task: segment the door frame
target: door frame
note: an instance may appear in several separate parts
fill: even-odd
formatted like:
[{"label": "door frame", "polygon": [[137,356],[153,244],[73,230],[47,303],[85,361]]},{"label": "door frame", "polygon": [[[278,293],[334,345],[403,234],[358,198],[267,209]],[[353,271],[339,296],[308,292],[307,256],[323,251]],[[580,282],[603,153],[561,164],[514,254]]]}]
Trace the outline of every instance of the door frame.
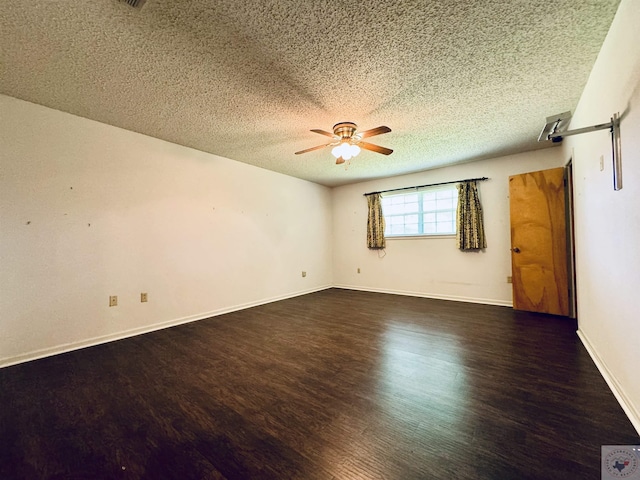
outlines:
[{"label": "door frame", "polygon": [[565,166],[565,203],[566,213],[565,217],[566,221],[567,249],[567,267],[569,294],[569,317],[573,319],[577,319],[577,297],[575,247],[574,212],[574,186],[573,163],[573,157],[570,157]]}]

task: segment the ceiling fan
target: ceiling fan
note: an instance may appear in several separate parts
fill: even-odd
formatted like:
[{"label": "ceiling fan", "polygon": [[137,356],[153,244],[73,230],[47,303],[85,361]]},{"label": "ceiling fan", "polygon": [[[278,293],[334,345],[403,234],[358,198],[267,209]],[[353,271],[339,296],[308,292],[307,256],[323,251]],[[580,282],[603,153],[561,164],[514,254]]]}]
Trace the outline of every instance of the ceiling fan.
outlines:
[{"label": "ceiling fan", "polygon": [[329,146],[334,146],[332,153],[336,158],[336,164],[341,164],[359,154],[361,148],[386,155],[390,155],[393,150],[363,141],[361,139],[390,132],[392,130],[386,126],[381,126],[361,132],[357,132],[357,124],[350,122],[340,122],[333,126],[333,133],[318,129],[311,129],[312,132],[331,137],[334,141],[324,144],[309,148],[295,153],[297,155],[320,149]]}]

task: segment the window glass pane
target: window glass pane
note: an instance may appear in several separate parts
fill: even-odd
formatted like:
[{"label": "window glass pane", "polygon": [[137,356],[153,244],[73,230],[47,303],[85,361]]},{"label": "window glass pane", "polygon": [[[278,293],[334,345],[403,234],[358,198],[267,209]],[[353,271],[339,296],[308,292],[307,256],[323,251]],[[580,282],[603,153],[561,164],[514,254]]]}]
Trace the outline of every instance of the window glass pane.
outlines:
[{"label": "window glass pane", "polygon": [[391,234],[402,234],[404,231],[404,225],[392,225],[391,224],[390,229]]},{"label": "window glass pane", "polygon": [[412,202],[414,203],[409,203],[405,204],[405,213],[417,212],[419,207],[419,204],[416,202]]},{"label": "window glass pane", "polygon": [[405,201],[406,203],[413,202],[418,202],[419,200],[419,195],[416,193],[412,194],[407,194],[405,197]]},{"label": "window glass pane", "polygon": [[427,213],[423,215],[423,220],[425,223],[429,222],[433,222],[432,223],[436,221],[436,214],[434,213]]},{"label": "window glass pane", "polygon": [[419,232],[419,227],[417,223],[413,223],[411,224],[407,224],[405,227],[405,234],[418,234]]},{"label": "window glass pane", "polygon": [[437,202],[438,209],[451,209],[453,206],[453,199],[442,199]]},{"label": "window glass pane", "polygon": [[439,223],[441,222],[452,223],[453,219],[453,215],[451,211],[447,211],[449,212],[438,212],[437,215],[437,222]]},{"label": "window glass pane", "polygon": [[436,197],[436,192],[434,191],[423,191],[422,194],[423,199],[426,200],[434,200]]},{"label": "window glass pane", "polygon": [[435,197],[438,199],[448,199],[453,198],[453,190],[440,190],[436,192],[435,193]]},{"label": "window glass pane", "polygon": [[452,223],[438,223],[437,226],[437,232],[440,233],[449,233],[453,231],[453,227]]},{"label": "window glass pane", "polygon": [[404,205],[393,205],[389,207],[383,212],[383,216],[384,214],[393,215],[402,214],[404,210]]},{"label": "window glass pane", "polygon": [[435,200],[424,201],[424,210],[427,211],[432,211],[436,210],[436,205],[437,205]]},{"label": "window glass pane", "polygon": [[427,233],[431,234],[436,233],[436,224],[434,223],[425,223],[424,226],[424,232]]}]

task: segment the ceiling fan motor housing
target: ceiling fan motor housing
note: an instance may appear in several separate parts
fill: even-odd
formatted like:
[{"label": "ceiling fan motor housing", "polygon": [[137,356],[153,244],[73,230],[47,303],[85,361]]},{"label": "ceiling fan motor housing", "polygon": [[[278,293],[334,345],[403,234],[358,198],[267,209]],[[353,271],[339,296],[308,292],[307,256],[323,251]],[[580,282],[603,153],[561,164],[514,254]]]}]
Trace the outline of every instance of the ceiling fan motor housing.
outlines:
[{"label": "ceiling fan motor housing", "polygon": [[355,123],[349,122],[341,122],[334,125],[333,130],[334,135],[339,137],[344,140],[352,138],[356,132],[357,126]]}]

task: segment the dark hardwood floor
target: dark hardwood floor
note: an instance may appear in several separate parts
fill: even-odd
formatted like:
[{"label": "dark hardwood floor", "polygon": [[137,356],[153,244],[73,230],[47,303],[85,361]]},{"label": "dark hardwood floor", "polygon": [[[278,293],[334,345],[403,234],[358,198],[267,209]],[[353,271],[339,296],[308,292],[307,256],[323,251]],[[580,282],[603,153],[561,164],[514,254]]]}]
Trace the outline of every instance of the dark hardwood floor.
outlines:
[{"label": "dark hardwood floor", "polygon": [[600,479],[600,445],[640,443],[637,435],[575,334],[576,323],[565,318],[518,312],[508,308],[332,289],[0,370],[0,479],[9,479],[351,479]]}]

